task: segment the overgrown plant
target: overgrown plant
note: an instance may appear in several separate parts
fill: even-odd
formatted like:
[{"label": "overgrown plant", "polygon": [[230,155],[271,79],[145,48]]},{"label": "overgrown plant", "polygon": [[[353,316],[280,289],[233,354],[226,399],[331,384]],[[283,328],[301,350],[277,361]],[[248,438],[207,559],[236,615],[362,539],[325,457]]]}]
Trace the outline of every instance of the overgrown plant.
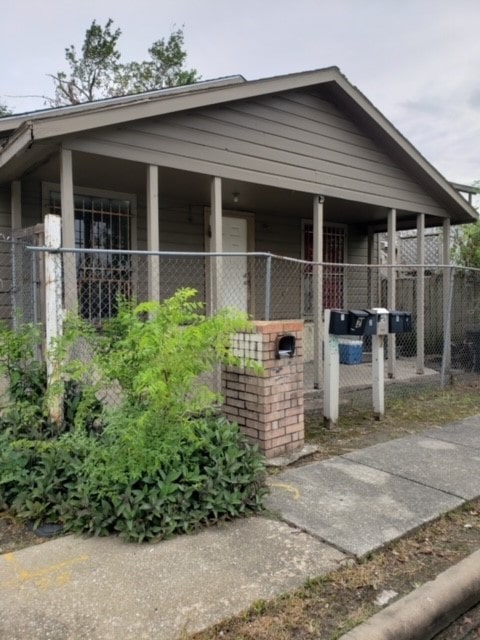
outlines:
[{"label": "overgrown plant", "polygon": [[[61,385],[82,390],[77,407],[72,405],[71,428],[62,432],[50,430],[49,437],[41,439],[7,428],[0,436],[0,502],[15,509],[20,516],[39,522],[60,521],[71,531],[85,531],[100,535],[115,531],[127,539],[140,541],[192,530],[200,525],[260,510],[263,496],[263,464],[257,450],[246,443],[236,427],[218,416],[212,408],[219,399],[199,378],[218,363],[241,364],[230,352],[231,333],[249,330],[247,316],[226,309],[213,317],[205,317],[192,289],[184,289],[163,303],[120,303],[118,315],[98,333],[77,320],[68,323],[65,337],[55,345],[54,355]],[[97,416],[98,398],[109,385],[118,389],[118,403],[102,408],[101,416]],[[71,359],[71,346],[76,340],[83,344],[90,357],[88,362]],[[101,429],[92,428],[93,414],[101,425]]]},{"label": "overgrown plant", "polygon": [[[72,428],[77,417],[90,427],[101,411],[101,406],[95,395],[95,391],[91,383],[85,379],[85,373],[88,369],[88,364],[67,357],[68,350],[78,338],[80,332],[78,323],[72,320],[66,326],[65,334],[50,347],[50,358],[60,372],[54,385],[47,385],[47,368],[41,353],[43,349],[40,325],[26,323],[12,329],[3,324],[0,327],[0,374],[6,378],[7,390],[4,399],[7,405],[3,408],[0,420],[0,428],[10,428],[16,436],[36,439],[49,438]],[[62,420],[59,424],[52,421],[49,412],[49,399],[55,394],[61,398]],[[88,328],[82,325],[81,332],[88,334]]]}]

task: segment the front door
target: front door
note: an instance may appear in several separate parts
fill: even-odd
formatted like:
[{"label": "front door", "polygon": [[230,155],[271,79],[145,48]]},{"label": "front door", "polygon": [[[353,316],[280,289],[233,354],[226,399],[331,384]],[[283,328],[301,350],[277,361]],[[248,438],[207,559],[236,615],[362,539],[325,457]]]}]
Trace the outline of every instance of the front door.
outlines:
[{"label": "front door", "polygon": [[[225,306],[231,306],[247,312],[248,308],[248,270],[247,255],[227,257],[223,260],[223,297]],[[248,249],[247,233],[248,229],[247,218],[224,216],[222,220],[222,237],[223,251],[230,253],[238,252],[246,254]]]}]

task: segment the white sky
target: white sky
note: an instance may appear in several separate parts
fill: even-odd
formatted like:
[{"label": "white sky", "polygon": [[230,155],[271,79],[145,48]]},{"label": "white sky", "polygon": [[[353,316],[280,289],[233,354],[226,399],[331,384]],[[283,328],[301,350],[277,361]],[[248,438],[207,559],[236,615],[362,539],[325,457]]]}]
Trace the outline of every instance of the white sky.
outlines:
[{"label": "white sky", "polygon": [[447,179],[468,184],[480,177],[480,0],[129,0],[0,0],[2,23],[0,42],[0,100],[16,112],[43,108],[44,100],[16,96],[53,95],[53,83],[47,74],[64,69],[64,48],[72,43],[80,50],[85,31],[94,19],[103,26],[110,16],[122,31],[119,45],[124,61],[145,59],[150,44],[183,24],[189,67],[195,67],[204,80],[238,73],[252,79],[336,65]]}]

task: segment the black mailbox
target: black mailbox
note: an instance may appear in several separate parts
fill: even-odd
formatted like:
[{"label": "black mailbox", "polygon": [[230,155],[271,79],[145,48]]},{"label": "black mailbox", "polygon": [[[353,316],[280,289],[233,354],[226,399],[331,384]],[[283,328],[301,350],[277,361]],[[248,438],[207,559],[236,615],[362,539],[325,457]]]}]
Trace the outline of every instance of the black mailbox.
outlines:
[{"label": "black mailbox", "polygon": [[294,335],[282,335],[277,338],[276,345],[276,358],[282,358],[293,357],[295,353],[295,344],[296,340]]},{"label": "black mailbox", "polygon": [[408,333],[412,331],[412,323],[411,312],[393,310],[389,312],[389,333],[397,334],[400,333]]},{"label": "black mailbox", "polygon": [[346,335],[349,333],[348,320],[348,311],[339,309],[333,309],[330,313],[329,333],[335,335]]},{"label": "black mailbox", "polygon": [[377,313],[369,310],[365,310],[368,315],[366,320],[364,334],[362,335],[369,336],[377,335]]},{"label": "black mailbox", "polygon": [[365,329],[369,313],[363,310],[349,310],[348,315],[348,335],[365,335]]}]

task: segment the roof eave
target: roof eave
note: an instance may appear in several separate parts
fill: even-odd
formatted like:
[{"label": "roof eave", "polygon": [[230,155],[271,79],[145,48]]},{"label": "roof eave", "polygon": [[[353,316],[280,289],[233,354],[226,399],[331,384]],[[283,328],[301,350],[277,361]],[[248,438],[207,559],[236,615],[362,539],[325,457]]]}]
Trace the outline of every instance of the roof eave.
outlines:
[{"label": "roof eave", "polygon": [[0,168],[8,164],[12,160],[19,155],[33,143],[34,138],[32,122],[26,121],[15,131],[13,135],[0,149]]}]

